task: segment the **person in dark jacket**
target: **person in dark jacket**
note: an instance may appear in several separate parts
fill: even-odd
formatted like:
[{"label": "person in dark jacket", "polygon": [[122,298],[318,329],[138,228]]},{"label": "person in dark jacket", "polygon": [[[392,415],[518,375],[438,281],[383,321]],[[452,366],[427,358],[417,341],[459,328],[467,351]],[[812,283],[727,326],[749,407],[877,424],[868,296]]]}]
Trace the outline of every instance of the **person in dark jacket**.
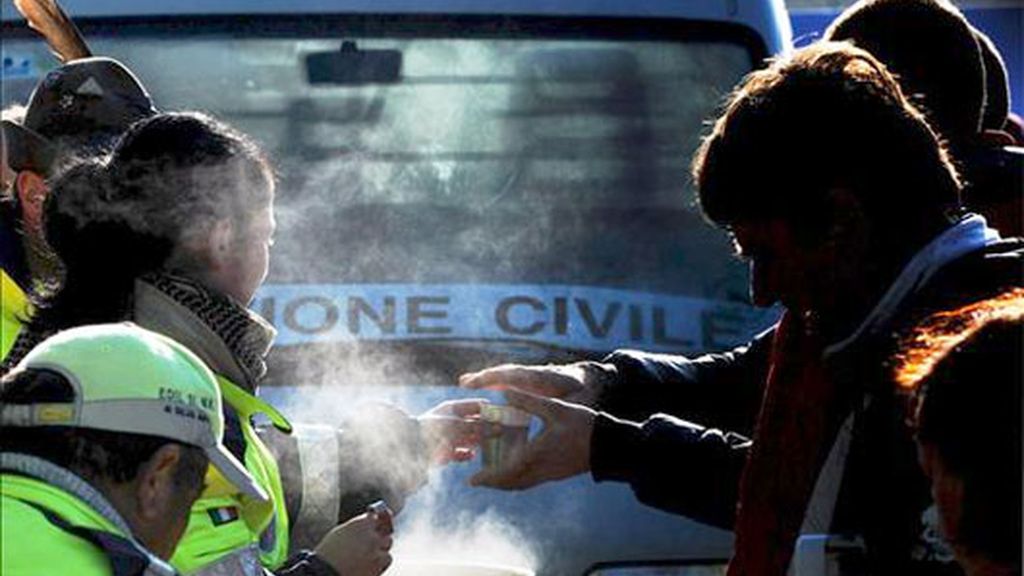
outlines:
[{"label": "person in dark jacket", "polygon": [[520,489],[590,471],[596,481],[628,482],[642,502],[736,531],[736,552],[730,574],[785,574],[800,535],[823,533],[859,534],[866,543],[869,564],[876,573],[909,574],[946,570],[952,557],[924,522],[931,501],[885,367],[894,347],[892,335],[931,312],[990,295],[1024,282],[1024,241],[1004,240],[979,217],[959,211],[960,180],[941,142],[883,65],[868,53],[844,43],[821,43],[798,51],[749,76],[737,89],[694,159],[693,170],[704,215],[733,235],[740,255],[750,262],[752,299],[760,306],[780,303],[786,308],[780,325],[734,351],[693,358],[621,350],[603,360],[558,367],[504,366],[461,377],[466,387],[513,387],[508,400],[543,417],[547,427],[511,467],[475,476],[477,485]]},{"label": "person in dark jacket", "polygon": [[913,391],[909,411],[921,464],[930,479],[942,530],[954,548],[958,561],[970,576],[1020,576],[1022,563],[1022,473],[1021,401],[1024,382],[1024,289],[1017,290],[933,316],[918,327],[900,351],[895,378],[903,390]]}]

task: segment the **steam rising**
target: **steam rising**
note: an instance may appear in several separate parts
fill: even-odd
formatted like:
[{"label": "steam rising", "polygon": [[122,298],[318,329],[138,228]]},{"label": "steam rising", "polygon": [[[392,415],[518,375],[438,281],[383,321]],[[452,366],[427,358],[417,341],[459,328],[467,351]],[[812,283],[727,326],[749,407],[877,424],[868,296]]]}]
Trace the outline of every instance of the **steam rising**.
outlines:
[{"label": "steam rising", "polygon": [[500,565],[535,570],[538,564],[538,555],[533,545],[522,532],[494,511],[488,509],[482,513],[471,511],[460,511],[452,517],[444,515],[438,503],[446,487],[435,478],[417,496],[419,506],[410,517],[399,517],[394,548],[392,552],[398,566],[411,563],[445,563]]},{"label": "steam rising", "polygon": [[[456,395],[451,382],[433,382],[445,387],[408,387],[395,384],[421,383],[431,377],[413,366],[405,355],[368,352],[364,346],[354,342],[348,354],[329,352],[303,355],[303,362],[287,372],[304,386],[299,394],[283,393],[282,389],[266,388],[263,394],[282,407],[293,421],[337,425],[375,446],[395,445],[406,440],[393,420],[386,417],[366,416],[382,403],[399,406],[413,413]],[[426,563],[498,565],[533,570],[539,565],[539,551],[519,528],[491,507],[483,508],[460,501],[452,495],[465,480],[459,473],[474,471],[480,465],[478,460],[431,470],[427,484],[409,496],[409,502],[396,518],[395,546],[392,551],[396,564],[389,574],[417,572]],[[380,449],[378,457],[391,482],[399,484],[417,483],[410,472],[392,464],[392,453]],[[396,508],[404,503],[388,502]]]}]

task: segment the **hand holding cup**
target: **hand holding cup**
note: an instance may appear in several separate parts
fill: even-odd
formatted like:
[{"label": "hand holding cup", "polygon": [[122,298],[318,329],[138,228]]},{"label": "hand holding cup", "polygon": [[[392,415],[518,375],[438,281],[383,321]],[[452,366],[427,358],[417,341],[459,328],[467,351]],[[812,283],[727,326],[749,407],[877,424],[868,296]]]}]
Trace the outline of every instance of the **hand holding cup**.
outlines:
[{"label": "hand holding cup", "polygon": [[[494,465],[486,466],[469,481],[473,485],[509,490],[522,490],[545,482],[563,479],[585,472],[590,469],[590,441],[596,412],[583,406],[509,389],[504,392],[509,405],[514,409],[537,416],[543,421],[543,428],[535,438],[528,440],[521,438],[519,430],[510,435],[510,441],[489,458]],[[485,438],[485,459],[488,451]]]}]

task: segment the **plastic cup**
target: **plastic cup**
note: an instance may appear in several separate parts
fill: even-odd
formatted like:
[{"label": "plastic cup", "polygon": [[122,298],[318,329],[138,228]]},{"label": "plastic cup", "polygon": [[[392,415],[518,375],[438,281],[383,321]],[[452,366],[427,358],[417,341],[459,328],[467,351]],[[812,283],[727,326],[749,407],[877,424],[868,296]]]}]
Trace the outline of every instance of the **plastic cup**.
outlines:
[{"label": "plastic cup", "polygon": [[480,417],[482,421],[491,424],[485,427],[484,436],[482,444],[482,460],[484,468],[499,469],[507,465],[514,457],[515,453],[522,449],[528,441],[528,433],[530,421],[532,417],[530,413],[507,405],[486,404],[481,407]]}]

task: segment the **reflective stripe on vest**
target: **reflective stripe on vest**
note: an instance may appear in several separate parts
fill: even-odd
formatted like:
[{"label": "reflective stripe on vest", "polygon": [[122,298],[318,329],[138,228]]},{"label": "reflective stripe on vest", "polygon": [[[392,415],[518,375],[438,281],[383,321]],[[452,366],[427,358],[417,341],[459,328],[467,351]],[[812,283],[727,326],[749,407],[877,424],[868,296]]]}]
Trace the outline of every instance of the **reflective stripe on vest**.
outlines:
[{"label": "reflective stripe on vest", "polygon": [[[265,414],[280,431],[291,432],[291,426],[285,417],[263,401],[222,377],[217,376],[225,404],[237,413],[245,444],[243,463],[255,480],[271,497],[271,502],[259,502],[240,494],[211,466],[206,477],[207,488],[192,509],[186,532],[171,563],[183,573],[211,576],[223,574],[223,566],[246,567],[245,576],[256,576],[264,574],[259,564],[271,569],[279,567],[287,559],[289,524],[280,475],[276,461],[253,427],[252,419],[255,414]],[[255,552],[261,563],[248,561]]]},{"label": "reflective stripe on vest", "polygon": [[0,270],[0,360],[4,359],[10,351],[22,327],[22,321],[26,319],[30,312],[29,302],[24,292],[5,271]]},{"label": "reflective stripe on vest", "polygon": [[103,551],[110,561],[114,576],[173,576],[177,574],[172,567],[153,556],[135,542],[108,531],[73,525],[63,519],[54,512],[36,503],[18,498],[13,498],[37,510],[52,524],[64,531],[91,543]]},{"label": "reflective stripe on vest", "polygon": [[270,573],[263,568],[260,552],[255,544],[236,550],[214,562],[205,566],[190,576],[260,576]]}]

